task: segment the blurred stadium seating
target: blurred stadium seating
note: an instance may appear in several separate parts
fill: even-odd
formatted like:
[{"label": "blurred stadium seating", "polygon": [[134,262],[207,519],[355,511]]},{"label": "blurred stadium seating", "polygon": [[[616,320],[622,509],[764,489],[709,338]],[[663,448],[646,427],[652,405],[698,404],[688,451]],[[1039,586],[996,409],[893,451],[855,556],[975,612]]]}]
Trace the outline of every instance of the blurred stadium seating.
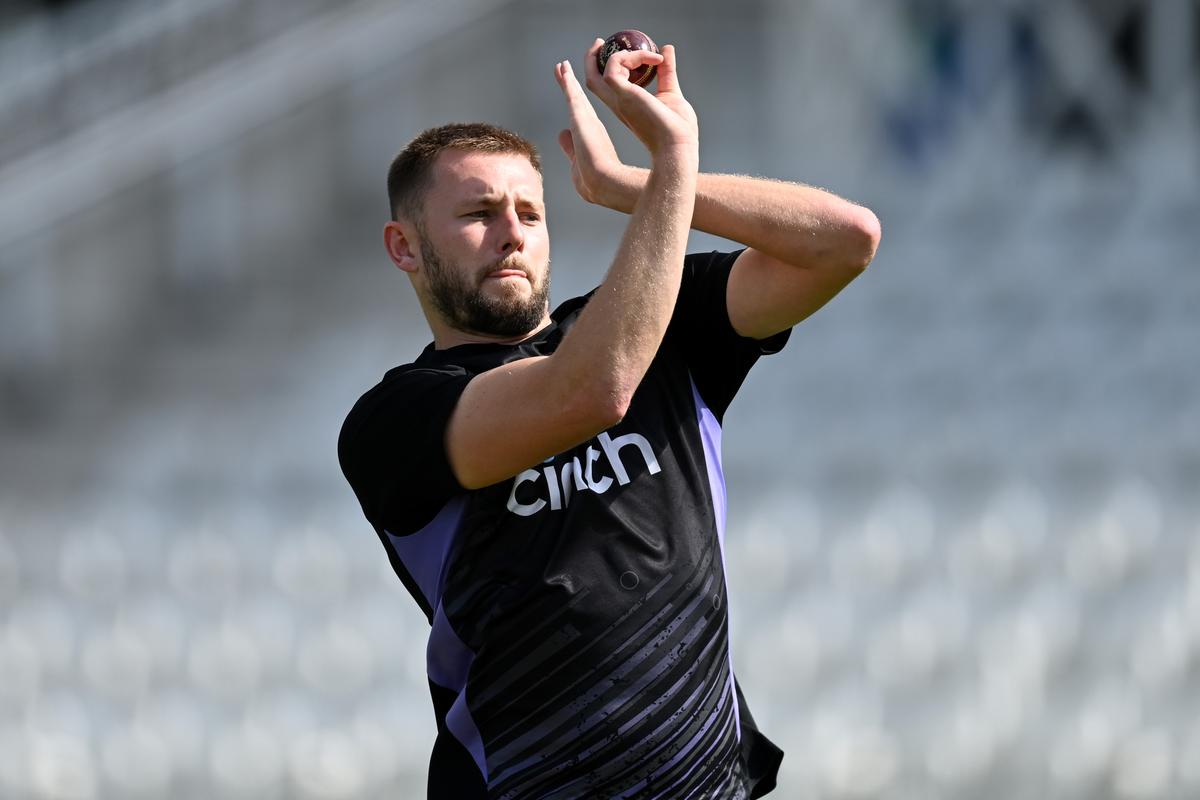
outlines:
[{"label": "blurred stadium seating", "polygon": [[[731,610],[739,676],[761,724],[787,751],[779,798],[1177,799],[1200,797],[1200,24],[1197,0],[1004,0],[661,2],[651,8],[625,0],[580,9],[546,0],[408,2],[283,0],[13,2],[0,15],[0,796],[9,800],[112,798],[419,798],[434,727],[422,666],[426,624],[392,573],[338,471],[334,445],[342,417],[361,391],[428,341],[418,306],[379,248],[387,162],[421,128],[457,119],[490,119],[526,133],[543,147],[558,300],[592,287],[606,268],[623,220],[576,199],[553,138],[565,121],[550,65],[581,53],[592,36],[632,25],[679,46],[684,89],[700,113],[704,168],[811,181],[872,206],[886,231],[877,263],[841,297],[797,329],[786,351],[759,364],[726,420]],[[639,160],[632,138],[614,130],[621,151]],[[728,246],[697,234],[695,248]]]}]

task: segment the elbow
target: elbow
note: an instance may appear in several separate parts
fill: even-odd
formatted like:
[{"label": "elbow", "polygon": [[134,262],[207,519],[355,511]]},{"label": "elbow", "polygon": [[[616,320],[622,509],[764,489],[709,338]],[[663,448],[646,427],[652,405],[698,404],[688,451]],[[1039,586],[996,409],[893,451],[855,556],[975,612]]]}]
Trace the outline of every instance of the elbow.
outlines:
[{"label": "elbow", "polygon": [[632,390],[627,390],[623,387],[618,386],[609,388],[596,394],[592,412],[593,417],[597,425],[599,425],[598,432],[608,429],[620,423],[627,413],[632,401]]},{"label": "elbow", "polygon": [[621,385],[603,381],[596,381],[578,384],[571,393],[566,408],[568,418],[572,419],[577,429],[591,437],[616,425],[622,421],[628,411],[632,398],[632,391],[626,391]]},{"label": "elbow", "polygon": [[880,243],[882,233],[881,224],[877,216],[869,209],[859,206],[855,206],[851,223],[852,243],[848,249],[848,265],[858,272],[864,271],[874,258]]},{"label": "elbow", "polygon": [[608,430],[616,426],[623,420],[628,409],[628,405],[624,406],[612,406],[604,408],[594,416],[595,426],[595,434]]}]

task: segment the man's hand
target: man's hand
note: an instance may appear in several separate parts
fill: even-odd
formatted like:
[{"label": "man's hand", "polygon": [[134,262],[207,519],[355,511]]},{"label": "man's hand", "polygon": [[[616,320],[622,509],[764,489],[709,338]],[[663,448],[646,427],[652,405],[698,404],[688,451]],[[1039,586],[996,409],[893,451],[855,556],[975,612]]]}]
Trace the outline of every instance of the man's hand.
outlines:
[{"label": "man's hand", "polygon": [[[603,39],[596,38],[584,58],[587,87],[609,107],[625,125],[637,133],[632,120],[627,117],[628,87],[639,88],[628,81],[630,69],[623,69],[623,59],[638,53],[650,54],[646,51],[619,51],[610,58],[605,70],[602,74],[597,65],[597,53],[603,45]],[[696,130],[697,122],[696,113],[680,92],[674,45],[665,45],[662,51],[662,61],[658,69],[657,88],[654,96],[681,118],[689,120],[692,130]],[[634,67],[641,63],[656,63],[649,60],[635,62]],[[613,67],[613,59],[618,59],[617,68]],[[644,94],[650,93],[643,89]]]},{"label": "man's hand", "polygon": [[[653,158],[668,151],[672,153],[685,152],[698,159],[698,127],[695,112],[680,92],[674,46],[666,45],[660,54],[642,50],[617,52],[609,60],[604,73],[599,73],[594,54],[603,41],[597,38],[585,56],[588,85],[647,147]],[[603,125],[567,62],[556,65],[556,76],[567,100],[571,129],[560,133],[559,142],[572,164],[572,176],[577,190],[588,202],[600,202],[610,184],[620,180],[620,172],[629,169],[622,164]],[[658,66],[658,86],[653,94],[629,81],[630,72],[645,63]]]},{"label": "man's hand", "polygon": [[630,169],[621,162],[609,135],[583,90],[571,71],[567,61],[557,65],[556,75],[567,99],[570,127],[561,131],[558,137],[559,145],[570,162],[572,180],[578,194],[589,203],[608,205],[616,187],[629,180],[622,175]]}]

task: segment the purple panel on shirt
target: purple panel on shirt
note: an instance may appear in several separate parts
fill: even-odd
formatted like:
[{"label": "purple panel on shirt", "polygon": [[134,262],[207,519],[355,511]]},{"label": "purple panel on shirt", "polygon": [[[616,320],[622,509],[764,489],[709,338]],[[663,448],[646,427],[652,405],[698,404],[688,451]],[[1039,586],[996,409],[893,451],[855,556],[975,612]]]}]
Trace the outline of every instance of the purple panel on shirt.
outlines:
[{"label": "purple panel on shirt", "polygon": [[[724,574],[727,563],[725,553],[725,537],[727,502],[727,495],[721,460],[722,430],[720,423],[701,397],[693,379],[691,385],[704,452],[713,503]],[[736,698],[732,660],[733,649],[731,644],[730,655],[729,690],[734,698],[733,706],[739,742],[741,739],[740,711]]]},{"label": "purple panel on shirt", "polygon": [[691,386],[696,407],[701,436],[704,448],[707,471],[713,500],[718,535],[724,565],[724,549],[727,501],[726,488],[721,461],[722,429],[714,414],[703,401],[693,380]]},{"label": "purple panel on shirt", "polygon": [[427,646],[427,672],[430,679],[438,685],[460,693],[466,686],[469,669],[475,655],[461,640],[451,626],[444,612],[443,608],[440,604],[436,609]]},{"label": "purple panel on shirt", "polygon": [[436,610],[427,647],[427,672],[431,681],[445,688],[457,692],[457,697],[446,717],[446,727],[471,754],[486,782],[488,774],[482,739],[477,726],[470,713],[466,699],[466,686],[470,668],[476,656],[459,637],[450,624],[440,603]]},{"label": "purple panel on shirt", "polygon": [[481,736],[467,706],[465,689],[470,668],[475,655],[461,640],[448,621],[441,603],[446,562],[466,504],[466,495],[449,501],[429,524],[409,536],[397,536],[388,531],[388,536],[398,556],[417,584],[431,607],[435,608],[426,654],[428,676],[432,682],[457,693],[457,698],[446,716],[446,727],[471,754],[486,782],[487,775],[486,760]]},{"label": "purple panel on shirt", "polygon": [[481,736],[467,706],[465,691],[460,694],[448,713],[446,720],[447,727],[454,736],[468,750],[480,771],[486,785],[488,778],[488,772],[485,754]]},{"label": "purple panel on shirt", "polygon": [[466,496],[464,495],[449,501],[427,526],[408,536],[398,536],[386,531],[392,545],[400,559],[421,589],[429,606],[435,609],[440,603],[445,562],[466,503]]}]

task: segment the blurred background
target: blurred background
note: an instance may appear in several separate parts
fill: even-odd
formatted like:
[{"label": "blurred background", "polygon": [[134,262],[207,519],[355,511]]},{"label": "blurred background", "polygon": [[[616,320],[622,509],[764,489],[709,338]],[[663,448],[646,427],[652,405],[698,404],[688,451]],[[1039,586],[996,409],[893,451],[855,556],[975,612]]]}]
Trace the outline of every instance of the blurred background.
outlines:
[{"label": "blurred background", "polygon": [[[873,207],[885,233],[875,265],[755,370],[726,420],[733,634],[740,679],[761,725],[787,752],[777,798],[1194,798],[1200,795],[1200,9],[1196,0],[893,0],[773,0],[574,4],[537,0],[61,0],[0,3],[0,798],[421,798],[434,726],[424,673],[425,621],[390,569],[338,468],[334,443],[346,410],[387,368],[415,357],[429,337],[411,289],[380,246],[389,159],[422,128],[481,118],[517,129],[543,148],[558,303],[601,280],[624,220],[577,198],[554,139],[566,119],[551,65],[580,57],[593,37],[631,26],[679,47],[682,86],[701,116],[703,169],[805,180]],[[646,163],[632,137],[613,131],[627,160]],[[696,250],[732,245],[696,235]]]}]

